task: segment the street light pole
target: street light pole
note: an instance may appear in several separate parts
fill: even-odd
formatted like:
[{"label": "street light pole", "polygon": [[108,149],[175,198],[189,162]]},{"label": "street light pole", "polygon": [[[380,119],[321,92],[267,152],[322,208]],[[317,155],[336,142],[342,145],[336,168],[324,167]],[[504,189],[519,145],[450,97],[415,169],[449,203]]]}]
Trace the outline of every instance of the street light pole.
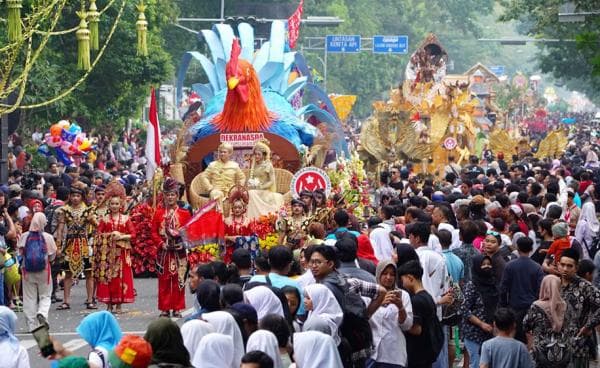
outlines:
[{"label": "street light pole", "polygon": [[223,19],[225,19],[224,13],[225,5],[225,0],[221,0],[220,14],[220,18]]}]

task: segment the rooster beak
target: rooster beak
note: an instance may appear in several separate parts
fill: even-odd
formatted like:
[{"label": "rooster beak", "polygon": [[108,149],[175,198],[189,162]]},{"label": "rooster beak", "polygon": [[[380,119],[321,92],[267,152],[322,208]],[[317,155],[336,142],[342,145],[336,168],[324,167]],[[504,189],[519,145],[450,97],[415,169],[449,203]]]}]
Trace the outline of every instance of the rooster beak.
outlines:
[{"label": "rooster beak", "polygon": [[232,77],[228,79],[227,84],[229,89],[232,90],[236,88],[236,87],[239,83],[239,79],[236,77]]}]

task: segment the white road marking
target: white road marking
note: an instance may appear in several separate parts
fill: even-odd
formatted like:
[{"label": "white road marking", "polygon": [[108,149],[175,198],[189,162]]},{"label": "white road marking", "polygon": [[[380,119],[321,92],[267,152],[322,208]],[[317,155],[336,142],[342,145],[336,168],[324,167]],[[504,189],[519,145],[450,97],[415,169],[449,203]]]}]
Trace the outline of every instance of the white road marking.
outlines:
[{"label": "white road marking", "polygon": [[[49,335],[58,337],[63,336],[78,336],[80,335],[76,332],[57,332],[55,333],[53,332]],[[123,331],[122,333],[124,334],[141,335],[145,334],[146,331]],[[19,333],[14,335],[17,337],[32,337],[31,333]]]},{"label": "white road marking", "polygon": [[71,351],[75,351],[89,344],[85,340],[81,339],[73,339],[64,344],[63,345],[64,348]]},{"label": "white road marking", "polygon": [[28,339],[30,340],[21,340],[20,342],[21,346],[22,346],[27,350],[35,346],[37,346],[37,342],[33,339]]}]

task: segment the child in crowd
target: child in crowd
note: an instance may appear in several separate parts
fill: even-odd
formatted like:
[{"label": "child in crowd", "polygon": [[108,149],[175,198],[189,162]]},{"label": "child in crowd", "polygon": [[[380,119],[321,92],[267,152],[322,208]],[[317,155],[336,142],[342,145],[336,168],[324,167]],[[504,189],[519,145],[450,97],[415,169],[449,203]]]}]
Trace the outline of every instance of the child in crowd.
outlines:
[{"label": "child in crowd", "polygon": [[494,325],[497,331],[496,337],[486,341],[482,345],[480,363],[480,368],[533,368],[533,363],[525,345],[514,338],[516,330],[516,321],[514,313],[509,308],[499,308],[494,315]]}]

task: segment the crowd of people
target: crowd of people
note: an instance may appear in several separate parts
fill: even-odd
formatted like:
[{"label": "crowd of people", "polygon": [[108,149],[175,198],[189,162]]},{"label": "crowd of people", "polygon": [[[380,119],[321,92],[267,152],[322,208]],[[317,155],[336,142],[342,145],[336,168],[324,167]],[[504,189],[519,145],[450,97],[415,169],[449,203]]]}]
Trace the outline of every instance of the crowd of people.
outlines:
[{"label": "crowd of people", "polygon": [[[252,198],[268,198],[273,169],[268,146],[257,144],[254,150],[257,176],[247,196],[236,192],[225,199],[227,190],[218,186],[219,165],[232,170],[236,182],[245,182],[240,170],[229,158],[231,147],[220,145],[218,160],[207,169],[207,181],[214,198],[223,202],[226,247],[222,250],[221,259],[191,264],[180,230],[194,215],[182,198],[182,185],[169,177],[164,181],[160,203],[151,219],[152,241],[157,245],[158,319],[149,324],[144,336],[123,335],[114,314],[122,313],[122,305],[136,300],[131,260],[132,242],[137,235],[128,213],[143,190],[143,165],[130,155],[96,164],[63,167],[51,160],[45,173],[11,171],[8,183],[0,184],[0,268],[0,352],[13,352],[0,367],[29,367],[27,353],[15,337],[16,313],[22,312],[30,331],[46,323],[53,302],[59,313],[69,313],[73,282],[78,278],[85,280],[86,306],[92,312],[81,321],[76,331],[93,349],[87,357],[77,357],[55,340],[52,358],[59,367],[299,367],[450,367],[461,361],[462,367],[589,367],[597,354],[596,328],[600,323],[600,254],[600,225],[597,214],[600,174],[594,137],[584,130],[574,133],[563,157],[538,160],[532,153],[520,152],[507,162],[507,153],[486,151],[481,157],[472,156],[466,166],[458,165],[452,156],[441,177],[414,174],[411,164],[393,165],[381,173],[378,185],[372,184],[372,217],[360,218],[342,193],[328,198],[324,190],[304,191],[291,201],[288,213],[277,221],[278,245],[257,253],[244,245],[250,234],[248,210],[274,204],[268,201],[257,207]],[[182,318],[186,290],[194,294],[194,312],[180,327],[169,317]],[[99,302],[105,305],[106,311],[96,311]]]}]

